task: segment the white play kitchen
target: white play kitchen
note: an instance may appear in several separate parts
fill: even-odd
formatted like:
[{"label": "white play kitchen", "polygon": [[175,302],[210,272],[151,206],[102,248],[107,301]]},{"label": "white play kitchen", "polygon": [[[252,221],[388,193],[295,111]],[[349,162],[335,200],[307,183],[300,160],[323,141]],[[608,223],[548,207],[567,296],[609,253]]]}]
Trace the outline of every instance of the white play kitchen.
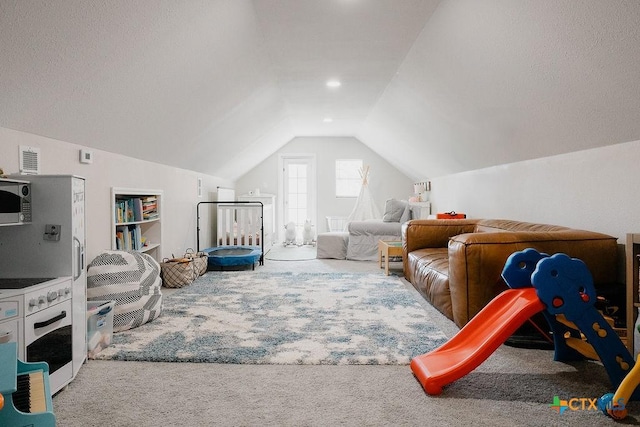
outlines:
[{"label": "white play kitchen", "polygon": [[17,342],[17,358],[27,362],[47,362],[49,366],[51,395],[55,393],[75,378],[87,355],[86,334],[85,207],[85,181],[82,177],[67,175],[21,175],[0,179],[0,342]]}]

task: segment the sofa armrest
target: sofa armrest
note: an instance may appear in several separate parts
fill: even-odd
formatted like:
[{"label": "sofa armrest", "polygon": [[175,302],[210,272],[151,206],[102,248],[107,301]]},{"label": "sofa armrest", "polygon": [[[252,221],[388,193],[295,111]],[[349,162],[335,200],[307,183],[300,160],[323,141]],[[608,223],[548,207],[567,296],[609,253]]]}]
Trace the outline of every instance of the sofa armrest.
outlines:
[{"label": "sofa armrest", "polygon": [[451,219],[427,219],[425,220],[412,220],[405,222],[402,226],[403,258],[403,265],[405,277],[408,281],[412,282],[412,272],[408,264],[408,254],[413,251],[425,248],[446,248],[451,237],[463,233],[469,233],[474,231],[478,220],[470,219],[453,220]]},{"label": "sofa armrest", "polygon": [[403,224],[402,231],[403,248],[406,253],[419,249],[428,248],[442,248],[447,247],[449,239],[454,236],[465,233],[472,233],[475,229],[477,220],[469,219],[456,220],[446,219],[428,219],[426,220],[412,220]]},{"label": "sofa armrest", "polygon": [[532,248],[546,254],[564,253],[571,257],[580,259],[587,265],[596,285],[614,282],[617,275],[617,238],[603,234],[581,230],[567,229],[559,231],[540,232],[520,231],[468,233],[454,236],[450,239],[448,247],[449,261],[449,283],[452,301],[452,309],[455,323],[459,326],[463,326],[494,297],[506,287],[501,275],[506,259],[514,252]]}]

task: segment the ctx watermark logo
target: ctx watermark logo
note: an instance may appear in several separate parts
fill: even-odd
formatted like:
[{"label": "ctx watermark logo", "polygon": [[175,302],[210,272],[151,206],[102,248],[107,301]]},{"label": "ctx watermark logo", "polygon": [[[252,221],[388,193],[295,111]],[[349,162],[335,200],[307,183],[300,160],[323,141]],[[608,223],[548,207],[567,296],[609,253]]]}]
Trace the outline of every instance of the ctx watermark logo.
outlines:
[{"label": "ctx watermark logo", "polygon": [[[575,411],[585,411],[583,410],[592,411],[600,411],[603,409],[599,407],[599,398],[587,398],[581,397],[566,399],[567,400],[560,399],[557,395],[553,397],[553,402],[549,406],[554,410],[561,414],[568,410]],[[623,405],[620,409],[624,408],[624,402],[618,402]]]}]

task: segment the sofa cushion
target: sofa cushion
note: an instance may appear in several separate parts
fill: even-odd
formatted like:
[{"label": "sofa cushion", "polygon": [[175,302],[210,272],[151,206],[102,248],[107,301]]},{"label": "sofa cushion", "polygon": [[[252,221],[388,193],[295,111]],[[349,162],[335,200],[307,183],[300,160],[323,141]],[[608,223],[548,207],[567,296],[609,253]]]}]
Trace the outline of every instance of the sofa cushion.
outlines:
[{"label": "sofa cushion", "polygon": [[348,232],[338,231],[334,231],[332,232],[318,233],[316,247],[317,245],[317,258],[346,259],[349,236]]},{"label": "sofa cushion", "polygon": [[355,221],[349,222],[347,227],[349,234],[347,252],[347,259],[363,261],[368,260],[374,261],[378,259],[378,241],[382,240],[397,241],[401,240],[401,229],[402,225],[398,222],[385,222],[378,220],[370,220],[366,221]]},{"label": "sofa cushion", "polygon": [[408,263],[413,273],[414,281],[417,286],[413,285],[425,299],[430,302],[449,319],[453,319],[453,313],[449,285],[449,274],[448,269],[449,265],[448,248],[426,248],[414,251],[408,254]]},{"label": "sofa cushion", "polygon": [[407,222],[408,221],[412,219],[412,210],[410,205],[407,202],[403,213],[399,221],[401,223]]}]

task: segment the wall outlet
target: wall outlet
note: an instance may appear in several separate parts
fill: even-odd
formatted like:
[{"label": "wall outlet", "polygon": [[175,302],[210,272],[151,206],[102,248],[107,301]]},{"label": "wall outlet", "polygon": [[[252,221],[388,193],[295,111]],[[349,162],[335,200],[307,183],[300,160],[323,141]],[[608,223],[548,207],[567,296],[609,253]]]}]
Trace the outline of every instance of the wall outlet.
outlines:
[{"label": "wall outlet", "polygon": [[45,225],[45,232],[43,238],[44,240],[51,241],[59,241],[60,239],[61,225],[56,225],[49,224]]}]

